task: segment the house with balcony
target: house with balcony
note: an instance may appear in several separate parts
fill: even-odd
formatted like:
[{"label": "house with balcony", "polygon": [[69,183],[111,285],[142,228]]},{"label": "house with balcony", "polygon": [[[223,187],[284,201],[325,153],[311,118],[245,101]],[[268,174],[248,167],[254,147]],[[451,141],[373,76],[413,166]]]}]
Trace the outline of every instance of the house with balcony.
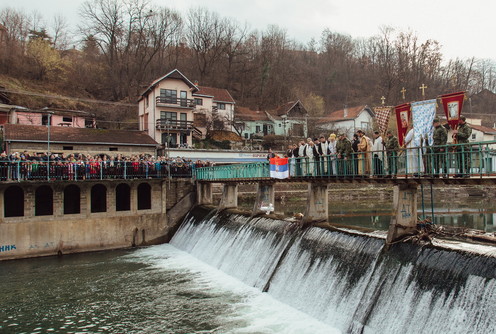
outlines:
[{"label": "house with balcony", "polygon": [[199,86],[191,81],[177,69],[176,69],[154,81],[141,95],[138,101],[139,111],[139,129],[146,132],[163,147],[169,147],[192,146],[193,138],[200,139],[205,138],[206,132],[216,118],[222,123],[223,129],[227,125],[231,126],[233,117],[234,101],[227,90],[208,87]]},{"label": "house with balcony", "polygon": [[300,101],[298,100],[286,103],[273,110],[267,111],[254,110],[244,107],[237,107],[235,113],[235,125],[237,130],[244,139],[260,138],[267,135],[276,135],[292,137],[306,137],[308,134],[308,127],[307,125],[308,113]]},{"label": "house with balcony", "polygon": [[371,108],[366,105],[360,105],[362,106],[350,107],[346,107],[340,110],[338,110],[324,116],[318,120],[316,126],[319,130],[327,132],[332,131],[345,133],[350,139],[357,130],[362,130],[366,133],[370,134],[373,129],[375,115]]}]

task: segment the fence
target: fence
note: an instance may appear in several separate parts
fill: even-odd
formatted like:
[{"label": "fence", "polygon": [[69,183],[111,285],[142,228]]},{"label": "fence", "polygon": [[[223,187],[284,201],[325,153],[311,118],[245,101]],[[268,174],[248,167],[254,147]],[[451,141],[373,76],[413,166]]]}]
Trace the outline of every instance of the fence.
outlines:
[{"label": "fence", "polygon": [[0,161],[0,181],[59,180],[77,181],[86,180],[111,179],[161,178],[190,178],[196,165],[190,163],[145,162],[133,162],[129,161],[115,162],[97,161],[93,162],[45,161]]},{"label": "fence", "polygon": [[[316,157],[290,158],[289,163],[290,178],[317,178],[361,178],[370,177],[385,178],[406,177],[411,178],[430,177],[435,178],[442,177],[446,178],[457,177],[481,177],[496,176],[496,151],[492,148],[496,145],[496,141],[465,144],[455,144],[440,146],[432,146],[411,148],[392,151],[374,151],[353,153],[349,156],[333,155],[327,155]],[[243,179],[250,178],[270,178],[269,162],[208,167],[194,169],[194,176],[199,180]]]}]

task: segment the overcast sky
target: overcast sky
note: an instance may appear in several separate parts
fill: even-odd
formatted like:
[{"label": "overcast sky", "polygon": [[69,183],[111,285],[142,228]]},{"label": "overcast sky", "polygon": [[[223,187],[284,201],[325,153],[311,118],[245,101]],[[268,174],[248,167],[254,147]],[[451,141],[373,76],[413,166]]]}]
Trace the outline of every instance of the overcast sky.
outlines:
[{"label": "overcast sky", "polygon": [[[493,35],[496,31],[496,1],[484,0],[461,1],[457,0],[286,0],[150,0],[155,4],[173,8],[185,14],[189,8],[202,6],[223,16],[235,18],[241,23],[247,22],[252,29],[264,30],[269,24],[275,24],[287,30],[289,37],[303,43],[308,42],[312,37],[318,39],[322,31],[327,28],[334,32],[345,33],[355,37],[368,37],[378,34],[380,26],[391,26],[402,31],[413,30],[422,40],[433,39],[441,43],[444,58],[467,58],[471,57],[496,59],[496,46]],[[74,21],[78,21],[78,10],[83,0],[0,0],[0,8],[9,7],[24,9],[27,13],[36,8],[47,20],[59,13]]]}]

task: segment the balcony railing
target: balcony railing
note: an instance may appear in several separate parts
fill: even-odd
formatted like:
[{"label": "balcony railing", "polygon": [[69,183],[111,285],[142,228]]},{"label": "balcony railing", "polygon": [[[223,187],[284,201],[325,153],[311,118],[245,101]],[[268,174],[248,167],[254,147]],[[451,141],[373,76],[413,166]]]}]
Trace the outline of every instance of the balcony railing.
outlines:
[{"label": "balcony railing", "polygon": [[193,99],[180,98],[174,97],[163,96],[160,96],[156,97],[156,104],[159,105],[170,105],[184,107],[188,107],[193,108],[195,107],[195,103]]},{"label": "balcony railing", "polygon": [[193,129],[193,121],[178,120],[174,120],[161,118],[156,121],[156,129],[159,130],[166,131],[175,130],[188,131]]}]

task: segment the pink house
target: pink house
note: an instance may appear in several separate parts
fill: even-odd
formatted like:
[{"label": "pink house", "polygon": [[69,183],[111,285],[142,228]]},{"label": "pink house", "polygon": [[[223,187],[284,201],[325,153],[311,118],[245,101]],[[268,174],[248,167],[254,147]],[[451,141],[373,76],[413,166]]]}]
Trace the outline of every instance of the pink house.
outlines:
[{"label": "pink house", "polygon": [[2,114],[0,118],[0,124],[6,124],[39,125],[48,125],[50,119],[50,126],[61,126],[81,128],[92,128],[96,127],[95,119],[95,115],[87,112],[70,110],[44,108],[40,110],[32,110],[24,107],[9,105],[0,105],[0,114]]}]

